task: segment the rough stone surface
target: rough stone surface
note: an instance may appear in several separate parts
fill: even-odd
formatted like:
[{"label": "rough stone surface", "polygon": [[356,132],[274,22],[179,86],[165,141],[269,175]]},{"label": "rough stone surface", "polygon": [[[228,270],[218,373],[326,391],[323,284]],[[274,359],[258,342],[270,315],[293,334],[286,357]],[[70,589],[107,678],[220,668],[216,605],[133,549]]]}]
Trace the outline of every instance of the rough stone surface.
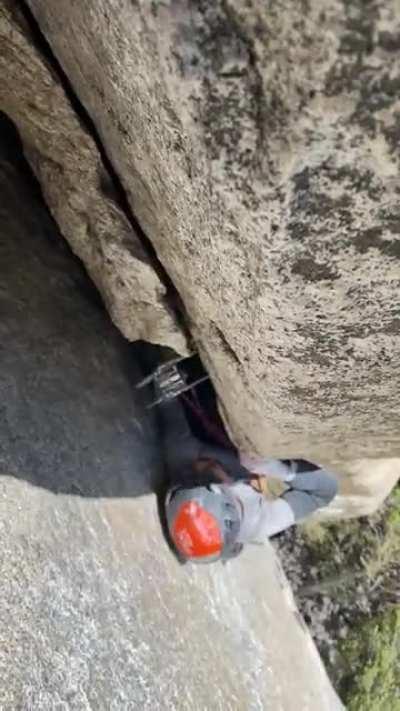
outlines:
[{"label": "rough stone surface", "polygon": [[7,149],[0,145],[0,679],[0,708],[4,711],[35,709],[43,711],[95,709],[99,711],[142,709],[196,711],[335,711],[342,708],[329,683],[313,643],[294,606],[290,592],[271,547],[254,547],[227,567],[179,567],[162,537],[155,496],[137,496],[149,492],[161,473],[155,425],[132,387],[140,372],[132,359],[132,349],[112,326],[80,266],[62,244],[56,226],[41,204],[36,185],[6,160]]},{"label": "rough stone surface", "polygon": [[340,486],[339,493],[328,507],[315,513],[314,518],[320,520],[350,518],[360,516],[368,516],[377,510],[383,503],[400,478],[400,458],[382,458],[380,459],[362,459],[348,462],[338,461],[333,468],[340,478]]},{"label": "rough stone surface", "polygon": [[349,3],[342,0],[269,2],[225,0],[214,2],[91,1],[61,4],[53,0],[27,0],[37,20],[91,119],[123,184],[133,210],[184,301],[191,327],[216,387],[236,440],[252,450],[282,456],[299,455],[321,461],[400,455],[397,421],[399,414],[399,188],[398,171],[400,56],[396,51],[400,30],[397,0]]},{"label": "rough stone surface", "polygon": [[24,166],[17,167],[2,159],[4,152],[0,135],[0,468],[3,473],[28,479],[55,492],[91,496],[137,496],[151,491],[150,473],[161,468],[151,433],[155,423],[143,414],[144,403],[138,399],[133,388],[140,375],[132,362],[131,348],[108,319],[98,295],[82,268],[65,245],[50,214],[44,208],[37,186],[22,173]]},{"label": "rough stone surface", "polygon": [[58,76],[35,46],[35,39],[13,0],[4,0],[0,7],[0,108],[7,113],[17,126],[23,141],[25,153],[40,183],[47,203],[63,234],[68,240],[73,250],[82,260],[101,293],[112,319],[129,340],[141,338],[169,345],[180,351],[185,351],[185,339],[177,325],[166,298],[166,288],[155,271],[137,234],[121,206],[118,191],[93,139],[71,105]]},{"label": "rough stone surface", "polygon": [[254,548],[228,567],[190,569],[179,567],[162,541],[154,500],[149,497],[138,499],[92,499],[53,494],[6,476],[0,476],[0,504],[2,544],[0,563],[0,668],[1,672],[0,707],[5,710],[40,708],[44,711],[95,709],[104,711],[124,709],[206,711],[338,711],[343,708],[331,688],[309,634],[295,608],[273,552],[269,545],[264,549]]}]

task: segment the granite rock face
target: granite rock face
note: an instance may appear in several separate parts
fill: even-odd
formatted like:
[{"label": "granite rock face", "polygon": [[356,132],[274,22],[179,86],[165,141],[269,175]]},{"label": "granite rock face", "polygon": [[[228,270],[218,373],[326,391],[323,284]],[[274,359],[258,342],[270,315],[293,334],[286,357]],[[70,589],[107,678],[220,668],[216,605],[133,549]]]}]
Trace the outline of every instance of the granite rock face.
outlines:
[{"label": "granite rock face", "polygon": [[47,204],[62,233],[85,266],[101,293],[112,319],[129,340],[141,338],[168,345],[185,353],[185,338],[179,328],[167,297],[167,288],[156,271],[125,206],[121,202],[121,194],[95,141],[89,125],[76,112],[64,88],[62,79],[36,46],[35,33],[27,23],[13,0],[4,0],[0,7],[0,110],[4,110],[16,125],[23,141],[24,151],[40,183]]},{"label": "granite rock face", "polygon": [[[174,3],[121,0],[60,4],[49,0],[27,0],[33,14],[16,15],[17,4],[6,1],[1,8],[2,103],[20,130],[27,156],[41,184],[47,202],[65,235],[99,287],[115,323],[129,339],[141,337],[186,351],[186,340],[176,321],[177,307],[213,379],[227,424],[236,442],[246,450],[274,456],[299,456],[327,464],[343,479],[343,496],[333,515],[357,515],[376,508],[398,478],[400,468],[397,420],[399,413],[399,253],[398,106],[400,14],[395,0],[347,3],[342,0],[272,2],[219,0],[213,4],[184,0]],[[141,228],[136,239],[131,220]],[[167,298],[173,284],[174,300]]]},{"label": "granite rock face", "polygon": [[0,131],[0,468],[3,473],[26,479],[59,494],[74,494],[84,496],[140,496],[152,490],[152,476],[160,478],[161,466],[157,452],[154,420],[144,414],[144,401],[138,398],[134,386],[140,377],[140,372],[132,359],[131,346],[112,325],[97,292],[79,263],[66,246],[53,219],[44,206],[37,184],[26,172],[26,165],[6,160],[12,134]]},{"label": "granite rock face", "polygon": [[399,202],[398,159],[400,62],[397,50],[400,22],[397,2],[376,1],[372,3],[310,0],[303,3],[220,0],[212,4],[201,2],[94,1],[61,5],[51,0],[28,0],[29,6],[78,97],[90,115],[125,190],[132,209],[183,300],[192,333],[210,371],[236,441],[259,452],[327,461],[398,455],[400,450],[396,421],[399,413]]},{"label": "granite rock face", "polygon": [[133,386],[140,376],[134,350],[113,327],[85,272],[66,246],[44,205],[36,182],[27,176],[24,161],[9,162],[13,137],[9,131],[7,145],[0,141],[0,442],[0,708],[5,711],[18,709],[65,710],[178,709],[193,711],[239,709],[334,711],[342,708],[331,687],[314,646],[296,610],[287,583],[270,546],[254,548],[227,567],[193,568],[179,566],[163,539],[153,488],[163,475],[156,424]]},{"label": "granite rock face", "polygon": [[332,690],[313,643],[294,606],[288,586],[269,543],[262,551],[256,546],[227,567],[180,568],[162,541],[155,503],[151,497],[124,499],[92,499],[53,494],[0,473],[0,504],[2,545],[0,591],[0,665],[1,671],[0,706],[5,711],[23,708],[57,709],[125,709],[201,711],[221,711],[243,709],[247,711],[340,711],[343,707]]}]

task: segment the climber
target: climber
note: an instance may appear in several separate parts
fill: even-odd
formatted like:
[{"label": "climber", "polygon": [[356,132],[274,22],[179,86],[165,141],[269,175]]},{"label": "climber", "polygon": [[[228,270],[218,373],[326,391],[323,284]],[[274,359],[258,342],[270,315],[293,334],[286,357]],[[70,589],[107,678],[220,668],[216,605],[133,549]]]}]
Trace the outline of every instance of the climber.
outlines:
[{"label": "climber", "polygon": [[[331,502],[337,491],[336,479],[324,470],[301,460],[257,460],[239,455],[235,450],[202,442],[190,431],[181,402],[175,397],[163,399],[163,392],[170,387],[164,373],[154,380],[158,399],[165,457],[169,478],[169,486],[165,501],[167,523],[171,540],[180,558],[186,561],[207,563],[231,558],[237,555],[246,543],[261,543]],[[176,368],[175,380],[180,378]]]}]

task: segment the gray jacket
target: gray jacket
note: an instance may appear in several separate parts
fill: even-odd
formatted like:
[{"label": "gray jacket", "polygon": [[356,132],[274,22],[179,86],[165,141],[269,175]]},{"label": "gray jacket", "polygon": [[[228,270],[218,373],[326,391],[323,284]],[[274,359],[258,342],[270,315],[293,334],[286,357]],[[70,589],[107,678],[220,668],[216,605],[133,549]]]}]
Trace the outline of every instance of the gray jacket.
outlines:
[{"label": "gray jacket", "polygon": [[[202,442],[192,434],[188,425],[182,405],[177,399],[160,406],[164,451],[171,485],[192,485],[191,478],[193,474],[191,466],[196,459],[203,458],[213,459],[220,463],[232,480],[233,493],[241,500],[243,511],[243,518],[240,536],[240,542],[259,542],[287,528],[322,507],[327,506],[337,493],[337,482],[334,476],[323,469],[308,471],[296,472],[296,459],[285,465],[280,460],[270,460],[273,475],[278,473],[287,482],[289,489],[276,500],[270,501],[249,485],[250,472],[240,463],[238,454],[232,450]],[[220,485],[214,482],[212,485],[217,494]]]}]

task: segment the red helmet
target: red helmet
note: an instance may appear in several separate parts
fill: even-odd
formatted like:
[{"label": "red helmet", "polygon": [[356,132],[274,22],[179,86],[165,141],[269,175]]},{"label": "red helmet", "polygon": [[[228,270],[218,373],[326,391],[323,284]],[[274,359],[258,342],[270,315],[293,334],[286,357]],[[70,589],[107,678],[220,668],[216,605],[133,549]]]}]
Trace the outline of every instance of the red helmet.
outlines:
[{"label": "red helmet", "polygon": [[211,488],[207,487],[198,487],[190,489],[180,488],[173,489],[167,496],[166,510],[170,536],[179,554],[191,562],[212,562],[219,559],[226,559],[238,554],[242,546],[236,542],[240,527],[240,507],[226,487],[216,486]]}]

